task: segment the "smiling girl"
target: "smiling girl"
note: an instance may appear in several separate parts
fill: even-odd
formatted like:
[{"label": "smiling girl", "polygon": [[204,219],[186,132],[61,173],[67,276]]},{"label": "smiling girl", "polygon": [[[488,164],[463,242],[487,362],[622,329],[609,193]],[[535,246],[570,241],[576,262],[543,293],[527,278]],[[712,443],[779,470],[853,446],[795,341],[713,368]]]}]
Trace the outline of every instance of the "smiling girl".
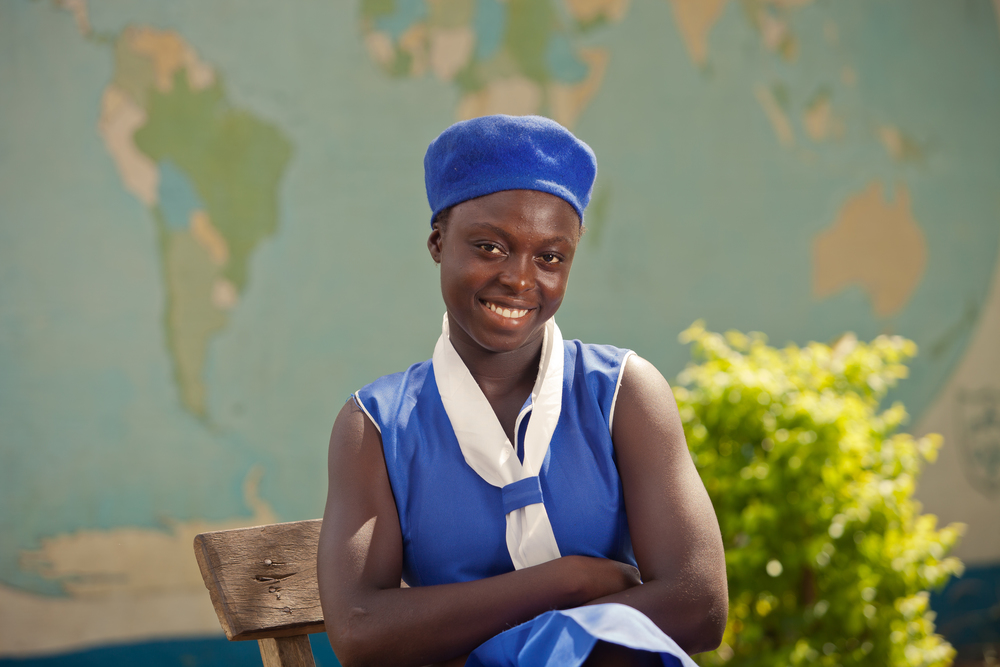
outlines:
[{"label": "smiling girl", "polygon": [[555,122],[541,117],[489,116],[455,124],[430,144],[425,159],[425,180],[433,217],[428,249],[439,266],[446,313],[433,358],[359,389],[337,416],[329,447],[329,491],[320,541],[318,568],[322,604],[330,642],[343,665],[656,665],[693,664],[685,654],[714,649],[721,639],[728,608],[722,543],[714,511],[690,457],[671,390],[659,371],[629,350],[564,340],[553,317],[562,302],[596,173],[596,161],[589,147]]}]

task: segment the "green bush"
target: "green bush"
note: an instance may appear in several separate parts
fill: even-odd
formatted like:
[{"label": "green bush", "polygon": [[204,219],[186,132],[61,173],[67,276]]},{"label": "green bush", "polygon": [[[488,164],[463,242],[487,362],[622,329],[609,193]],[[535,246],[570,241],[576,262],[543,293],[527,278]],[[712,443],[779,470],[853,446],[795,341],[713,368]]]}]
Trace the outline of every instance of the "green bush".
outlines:
[{"label": "green bush", "polygon": [[912,495],[922,459],[932,461],[940,444],[940,436],[913,437],[896,431],[907,415],[901,403],[880,411],[880,402],[888,388],[908,373],[904,362],[916,353],[916,345],[902,338],[881,336],[865,345],[848,333],[835,344],[770,348],[762,334],[710,333],[698,322],[681,335],[682,342],[692,343],[695,362],[680,374],[675,391],[690,450],[718,514],[725,549],[731,607],[723,645],[717,651],[697,656],[701,665],[832,665],[933,666],[950,664],[955,650],[936,633],[926,591],[961,573],[961,562],[947,555],[964,527],[956,524],[937,531],[935,516],[922,514]]}]

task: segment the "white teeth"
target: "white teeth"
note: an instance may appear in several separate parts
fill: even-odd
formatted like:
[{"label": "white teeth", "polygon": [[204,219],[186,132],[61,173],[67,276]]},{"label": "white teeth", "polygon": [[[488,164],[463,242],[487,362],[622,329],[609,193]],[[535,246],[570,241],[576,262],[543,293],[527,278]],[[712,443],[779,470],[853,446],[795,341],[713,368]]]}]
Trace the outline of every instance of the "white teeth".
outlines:
[{"label": "white teeth", "polygon": [[486,304],[492,312],[496,313],[506,318],[518,319],[525,316],[529,311],[526,309],[512,309],[500,307],[492,303],[486,302]]}]

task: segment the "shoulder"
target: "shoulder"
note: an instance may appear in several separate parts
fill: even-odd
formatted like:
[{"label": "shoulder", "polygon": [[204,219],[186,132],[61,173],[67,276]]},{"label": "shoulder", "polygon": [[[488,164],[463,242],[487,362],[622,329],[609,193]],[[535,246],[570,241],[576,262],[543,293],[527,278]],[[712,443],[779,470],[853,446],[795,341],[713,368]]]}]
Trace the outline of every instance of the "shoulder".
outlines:
[{"label": "shoulder", "polygon": [[619,389],[627,363],[634,353],[630,350],[609,345],[584,343],[578,340],[565,340],[564,388],[567,392],[579,400],[587,395],[592,406],[602,414],[609,430],[614,422],[615,408]]},{"label": "shoulder", "polygon": [[380,394],[397,392],[403,390],[408,386],[425,378],[432,365],[432,360],[427,360],[412,365],[403,371],[383,376],[366,385],[355,393],[374,394]]},{"label": "shoulder", "polygon": [[643,432],[647,432],[651,429],[664,434],[671,434],[670,440],[683,444],[683,430],[676,403],[671,387],[660,371],[650,362],[635,354],[631,354],[623,371],[617,401],[617,412],[622,418],[616,422],[615,437],[617,444],[618,436],[629,437],[634,431],[641,438]]},{"label": "shoulder", "polygon": [[573,374],[583,376],[589,381],[595,381],[602,377],[608,378],[616,384],[620,381],[622,371],[628,358],[635,355],[631,350],[610,345],[584,343],[578,340],[568,340],[564,342],[566,353],[566,367],[572,367]]},{"label": "shoulder", "polygon": [[354,400],[376,425],[381,425],[381,415],[396,412],[404,404],[421,392],[428,379],[433,383],[432,363],[430,359],[410,366],[407,370],[381,377],[358,390],[353,395]]},{"label": "shoulder", "polygon": [[676,412],[676,404],[671,387],[661,372],[649,361],[634,353],[629,356],[627,363],[623,369],[620,384],[620,400],[641,409],[650,409],[657,410],[663,407],[669,407]]},{"label": "shoulder", "polygon": [[673,395],[668,382],[660,371],[650,362],[637,354],[633,353],[628,357],[628,362],[622,371],[622,392],[627,391],[628,395],[632,395],[636,398],[641,398],[645,395],[652,394],[659,397],[664,392],[670,395],[671,400]]}]

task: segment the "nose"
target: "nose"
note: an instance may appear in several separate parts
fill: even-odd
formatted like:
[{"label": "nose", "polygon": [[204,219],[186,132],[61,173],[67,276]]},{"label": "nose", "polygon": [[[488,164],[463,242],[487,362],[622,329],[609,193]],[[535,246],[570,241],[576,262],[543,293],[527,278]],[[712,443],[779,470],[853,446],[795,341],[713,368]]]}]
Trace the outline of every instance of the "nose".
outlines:
[{"label": "nose", "polygon": [[535,284],[534,265],[531,257],[523,254],[514,254],[508,258],[499,277],[499,282],[514,294],[519,294],[534,288]]}]

